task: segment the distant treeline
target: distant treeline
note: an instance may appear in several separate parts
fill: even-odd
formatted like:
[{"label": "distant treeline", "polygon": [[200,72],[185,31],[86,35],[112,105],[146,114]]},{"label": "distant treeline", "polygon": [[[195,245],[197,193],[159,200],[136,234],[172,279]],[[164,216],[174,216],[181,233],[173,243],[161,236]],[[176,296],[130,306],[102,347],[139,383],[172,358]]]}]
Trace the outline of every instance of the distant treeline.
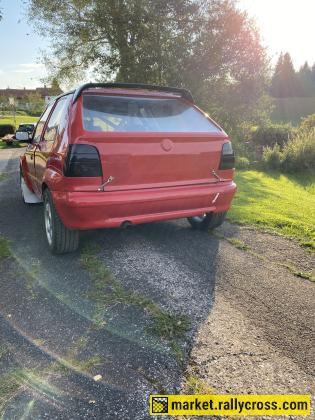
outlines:
[{"label": "distant treeline", "polygon": [[307,62],[296,72],[292,63],[291,57],[289,53],[281,54],[278,60],[272,79],[270,91],[271,95],[277,98],[296,97],[311,97],[315,96],[315,64],[311,67]]}]

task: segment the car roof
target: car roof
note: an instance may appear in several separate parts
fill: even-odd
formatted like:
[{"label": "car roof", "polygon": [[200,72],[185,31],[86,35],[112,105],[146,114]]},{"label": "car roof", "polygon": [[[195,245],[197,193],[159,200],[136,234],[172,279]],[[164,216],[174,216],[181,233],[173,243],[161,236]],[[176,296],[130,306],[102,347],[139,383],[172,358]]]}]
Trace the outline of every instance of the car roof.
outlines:
[{"label": "car roof", "polygon": [[55,99],[55,101],[64,96],[71,94],[73,95],[73,103],[83,94],[88,93],[86,92],[97,94],[109,94],[135,96],[140,96],[176,98],[181,98],[191,103],[195,102],[189,90],[182,88],[144,84],[138,83],[111,83],[88,83],[78,87],[77,89],[62,94]]}]

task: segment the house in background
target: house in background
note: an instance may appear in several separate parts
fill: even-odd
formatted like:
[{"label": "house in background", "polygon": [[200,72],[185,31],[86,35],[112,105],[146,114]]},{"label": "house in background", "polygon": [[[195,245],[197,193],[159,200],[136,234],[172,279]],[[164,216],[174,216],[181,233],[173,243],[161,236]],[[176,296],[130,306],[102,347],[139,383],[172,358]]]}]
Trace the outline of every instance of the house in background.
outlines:
[{"label": "house in background", "polygon": [[5,101],[12,106],[14,106],[18,109],[24,110],[26,111],[31,109],[33,105],[34,100],[41,101],[46,105],[57,96],[63,93],[58,84],[59,83],[54,82],[51,87],[44,86],[33,89],[16,89],[12,88],[0,89],[0,98]]}]

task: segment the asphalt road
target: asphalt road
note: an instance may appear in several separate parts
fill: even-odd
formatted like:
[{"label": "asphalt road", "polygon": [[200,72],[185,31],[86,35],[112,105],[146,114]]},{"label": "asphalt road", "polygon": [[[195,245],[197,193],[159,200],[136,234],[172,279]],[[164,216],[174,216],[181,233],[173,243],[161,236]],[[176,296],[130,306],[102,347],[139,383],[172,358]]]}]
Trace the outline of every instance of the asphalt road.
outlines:
[{"label": "asphalt road", "polygon": [[[18,183],[18,155],[21,151],[0,151],[0,171],[9,174],[0,183],[0,235],[9,239],[13,257],[0,262],[0,407],[4,407],[4,419],[71,419],[98,418],[141,419],[148,418],[148,398],[150,393],[172,393],[187,389],[186,377],[193,374],[216,392],[314,392],[315,283],[298,278],[280,263],[289,262],[301,270],[311,272],[315,267],[313,255],[307,254],[295,244],[281,238],[225,224],[219,233],[227,237],[239,238],[250,246],[251,253],[237,248],[225,240],[206,233],[192,231],[185,220],[139,226],[125,230],[113,229],[82,233],[80,250],[72,255],[52,256],[48,251],[44,235],[41,205],[25,206],[20,199]],[[94,317],[98,299],[93,294],[93,277],[83,268],[80,258],[87,247],[94,252],[101,264],[106,265],[125,290],[151,299],[163,312],[171,315],[184,314],[190,321],[190,330],[176,341],[177,353],[169,340],[159,338],[150,331],[151,316],[147,309],[111,301],[101,313],[101,322]],[[3,378],[10,383],[9,387],[3,385]],[[177,354],[185,355],[183,364]]]}]

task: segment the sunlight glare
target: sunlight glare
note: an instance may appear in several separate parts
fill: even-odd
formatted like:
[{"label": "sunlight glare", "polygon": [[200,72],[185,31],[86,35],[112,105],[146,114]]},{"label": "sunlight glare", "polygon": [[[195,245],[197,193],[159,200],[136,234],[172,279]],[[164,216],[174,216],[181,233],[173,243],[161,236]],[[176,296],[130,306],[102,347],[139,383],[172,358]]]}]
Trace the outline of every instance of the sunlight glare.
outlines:
[{"label": "sunlight glare", "polygon": [[315,50],[314,46],[315,30],[314,20],[315,12],[315,0],[301,0],[297,1],[289,0],[240,0],[239,5],[242,9],[247,10],[250,16],[255,18],[258,27],[261,31],[263,43],[267,46],[273,62],[275,62],[281,52],[289,52],[297,69],[307,61],[312,66],[315,61]]}]

